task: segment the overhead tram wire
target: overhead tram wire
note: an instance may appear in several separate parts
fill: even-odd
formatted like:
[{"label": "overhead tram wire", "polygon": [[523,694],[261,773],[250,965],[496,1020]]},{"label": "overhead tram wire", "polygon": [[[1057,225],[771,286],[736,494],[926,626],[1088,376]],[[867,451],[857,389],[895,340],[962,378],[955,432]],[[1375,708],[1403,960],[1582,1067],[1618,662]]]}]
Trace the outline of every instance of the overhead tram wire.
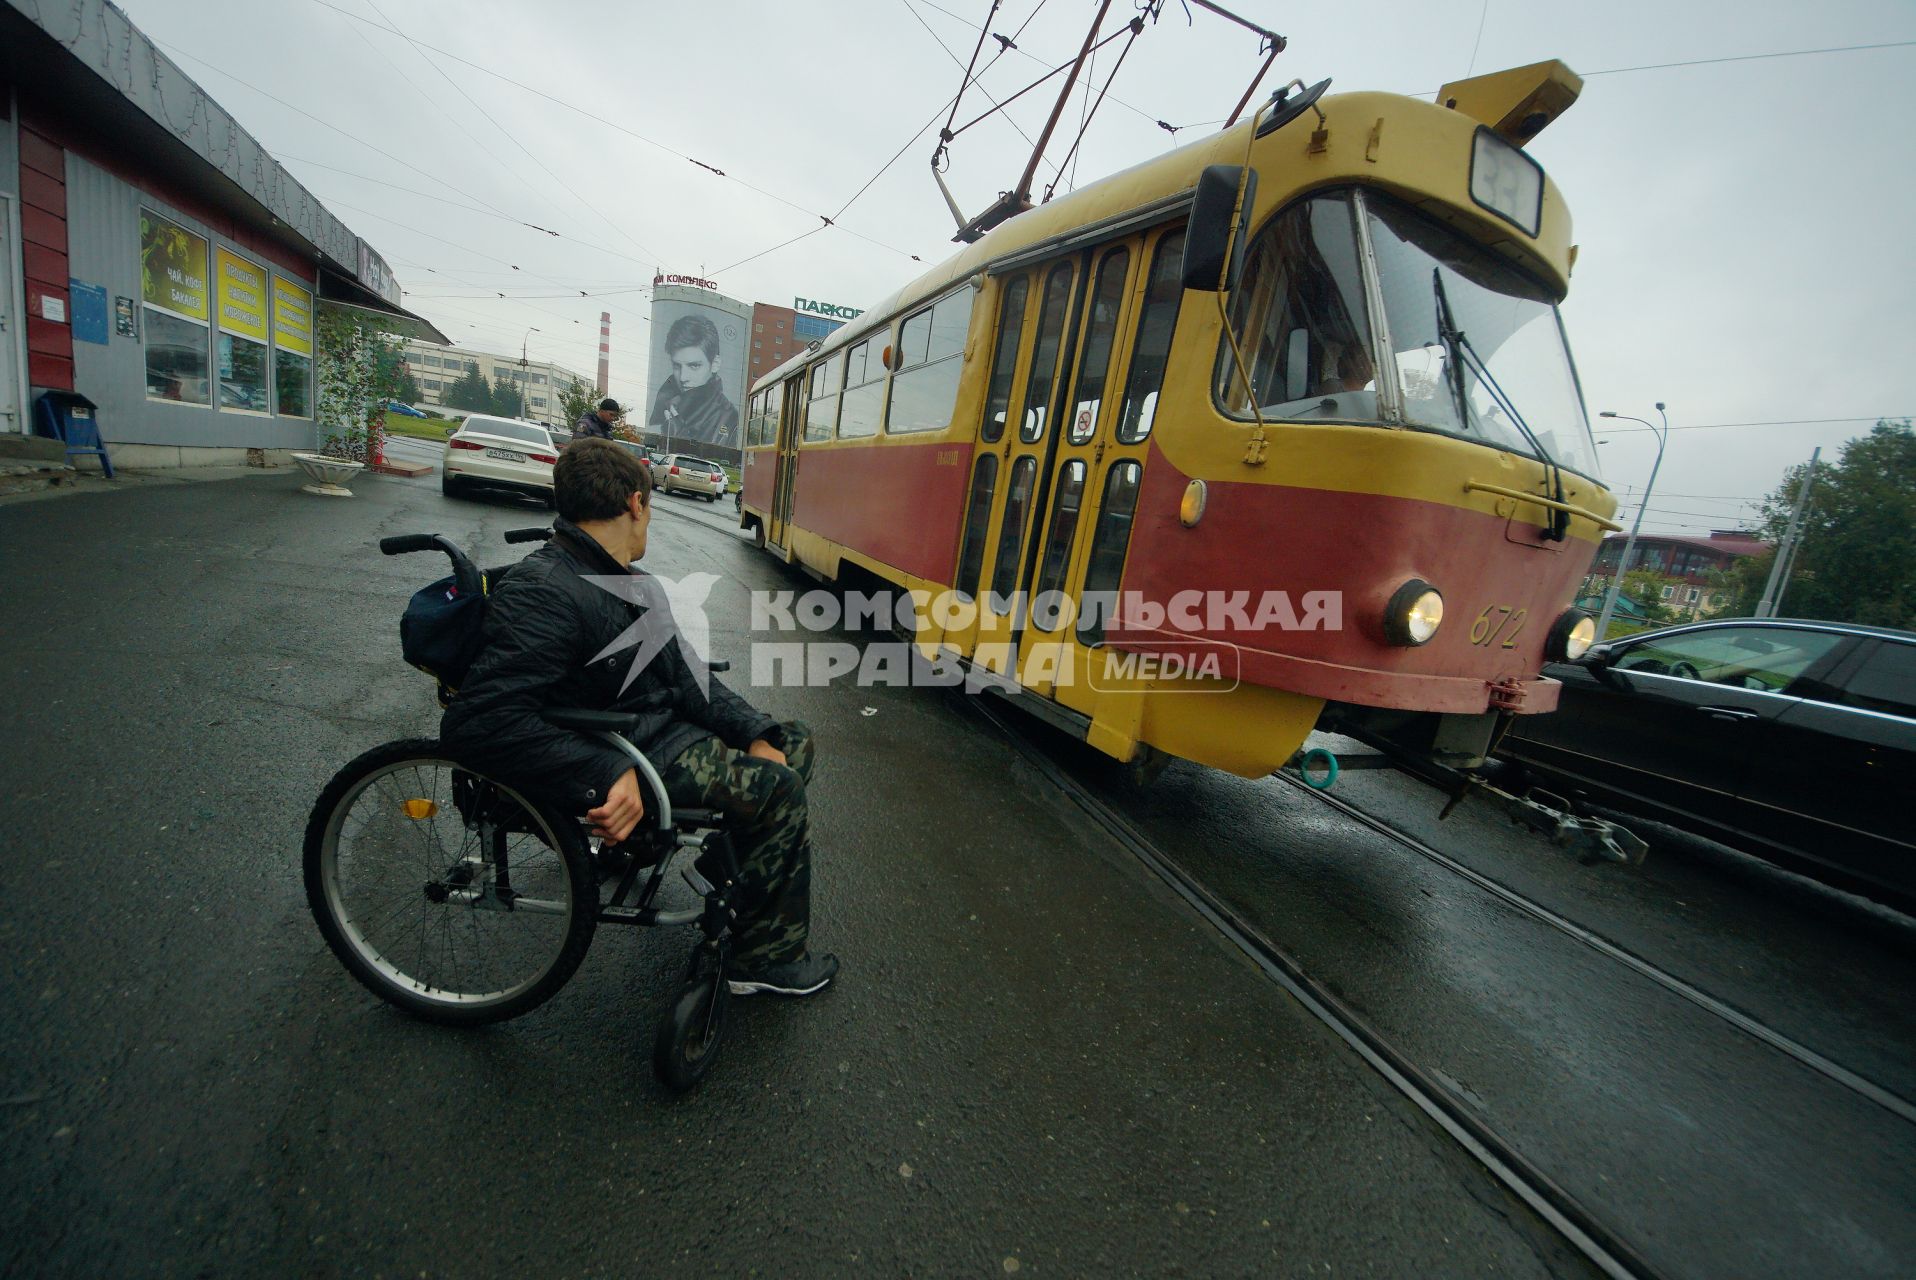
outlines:
[{"label": "overhead tram wire", "polygon": [[[1009,101],[1015,100],[1016,96],[1022,96],[1022,93],[1028,91],[1029,87],[1034,87],[1036,83],[1042,83],[1042,78],[1039,82],[1034,82],[1034,86],[1028,86],[1027,90],[1021,91],[1019,95],[1014,95],[1012,99],[1008,99],[1006,103],[1001,103],[975,78],[970,77],[968,68],[966,68],[967,79],[963,87],[975,87],[993,104],[994,112],[986,114],[1000,114],[1013,129],[1023,138],[1026,143],[1035,146],[1035,142],[1027,132],[1013,120],[1005,108]],[[951,60],[956,65],[964,68],[964,64],[960,62],[956,55],[944,41],[937,34],[917,11],[910,0],[900,0],[900,2],[913,16]],[[1062,172],[1060,166],[1053,164],[1054,173]],[[965,132],[963,127],[956,132],[959,133]],[[961,87],[960,98],[962,98],[963,89]],[[1049,75],[1046,75],[1045,79],[1049,79]],[[953,112],[955,118],[955,105]],[[949,127],[945,132],[950,132]],[[1048,159],[1045,163],[1051,163]],[[1056,74],[1055,71],[1049,74]],[[968,124],[965,128],[970,128]],[[971,123],[977,123],[977,120]],[[956,133],[951,135],[955,137]],[[1062,67],[1057,70],[1062,70]]]},{"label": "overhead tram wire", "polygon": [[275,153],[282,159],[293,161],[424,198],[438,201],[463,210],[501,219],[540,232],[545,236],[649,268],[655,267],[656,263],[586,240],[531,223],[510,214],[496,213],[476,205],[465,204],[434,192],[423,191],[346,169],[280,151]]},{"label": "overhead tram wire", "polygon": [[[1051,62],[1017,46],[1015,42],[1030,22],[1044,6],[1044,0],[1040,0],[1039,4],[1011,39],[1010,50],[1029,60],[1050,67]],[[978,28],[977,23],[940,5],[933,0],[918,0],[924,5],[969,27]],[[1152,123],[1160,123],[1150,113],[1113,95],[1109,100]]]},{"label": "overhead tram wire", "polygon": [[[823,221],[825,216],[782,196],[640,133],[621,123],[428,42],[415,40],[416,45],[577,114],[769,199]],[[315,4],[395,35],[404,35],[388,25],[383,25],[326,0],[310,0]],[[917,256],[846,226],[830,223],[839,230],[904,257],[920,260]]]},{"label": "overhead tram wire", "polygon": [[[453,241],[370,210],[341,201],[333,200],[333,205],[370,217],[443,244],[449,247],[489,261],[497,261],[495,255]],[[577,324],[584,323],[574,317],[568,316],[526,303],[532,309]],[[497,299],[503,301],[520,301],[509,297],[501,291],[493,291]],[[623,313],[647,323],[650,319],[631,312]],[[606,309],[618,311],[624,310],[613,303],[603,303]],[[466,287],[484,288],[475,282],[467,282]],[[418,295],[430,302],[432,295]],[[425,268],[438,274],[440,269]],[[540,274],[529,272],[525,274],[537,276]]]},{"label": "overhead tram wire", "polygon": [[[336,126],[316,115],[220,67],[165,41],[155,40],[156,44],[213,72],[291,111],[432,181],[453,189],[459,189],[459,185],[441,177],[355,134]],[[464,205],[448,200],[454,206],[486,214],[538,232],[547,237],[560,239],[648,267],[656,265],[594,243],[566,235],[502,210],[474,195],[483,207]],[[284,158],[328,169],[364,181],[430,197],[430,193],[423,193],[377,178],[313,161],[278,153]]]},{"label": "overhead tram wire", "polygon": [[[451,86],[500,133],[508,139],[563,190],[571,190],[567,184],[511,131],[506,129],[470,94],[441,68],[438,63],[381,10],[376,0],[366,0],[392,31],[414,48],[446,83]],[[652,255],[655,262],[662,261],[655,252],[639,242],[580,193],[573,192],[573,198],[634,245],[642,253]]]},{"label": "overhead tram wire", "polygon": [[[397,155],[382,148],[360,136],[338,127],[316,115],[212,63],[166,41],[155,39],[154,43],[176,55],[185,58],[342,136],[377,153],[415,173],[451,188],[457,188],[458,184],[450,182]],[[520,219],[512,218],[533,229],[551,234],[547,229]],[[486,205],[504,217],[513,218],[495,206]]]}]

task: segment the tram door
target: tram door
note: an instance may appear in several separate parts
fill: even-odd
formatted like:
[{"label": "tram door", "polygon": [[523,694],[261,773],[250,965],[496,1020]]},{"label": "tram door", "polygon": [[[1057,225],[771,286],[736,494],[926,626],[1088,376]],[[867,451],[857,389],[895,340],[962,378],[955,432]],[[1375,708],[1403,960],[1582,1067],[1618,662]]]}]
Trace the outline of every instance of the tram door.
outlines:
[{"label": "tram door", "polygon": [[779,389],[780,407],[776,437],[774,484],[768,543],[784,552],[789,550],[789,527],[792,516],[793,494],[798,457],[797,444],[802,425],[804,377],[802,373],[788,378]]},{"label": "tram door", "polygon": [[[1090,714],[1097,692],[1086,657],[1102,640],[1105,606],[1119,587],[1144,460],[1181,294],[1182,227],[1171,226],[1042,265],[1019,278],[1006,283],[1001,297],[973,497],[994,445],[1002,460],[994,475],[990,536],[978,540],[968,527],[960,567],[960,587],[980,581],[976,638],[952,637],[982,665],[1018,676],[1022,684]],[[1000,441],[991,439],[998,419],[1006,425]],[[967,518],[975,525],[981,512],[975,503]]]}]

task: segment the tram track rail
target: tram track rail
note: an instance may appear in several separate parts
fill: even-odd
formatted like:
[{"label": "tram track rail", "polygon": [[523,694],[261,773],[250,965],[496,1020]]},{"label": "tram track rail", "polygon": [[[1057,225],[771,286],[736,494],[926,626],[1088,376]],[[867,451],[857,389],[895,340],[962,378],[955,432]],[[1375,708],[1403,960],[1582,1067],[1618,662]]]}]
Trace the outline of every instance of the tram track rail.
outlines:
[{"label": "tram track rail", "polygon": [[1308,973],[1300,962],[1254,924],[1169,856],[1118,811],[1077,780],[982,699],[967,699],[1031,767],[1075,804],[1079,811],[1154,875],[1267,976],[1358,1054],[1384,1081],[1432,1121],[1594,1267],[1617,1280],[1659,1280],[1664,1274],[1575,1196],[1471,1110],[1467,1104],[1359,1012]]},{"label": "tram track rail", "polygon": [[1348,802],[1281,771],[1272,775],[1288,786],[1314,798],[1340,814],[1428,860],[1525,915],[1613,960],[1753,1039],[1788,1056],[1800,1064],[1905,1121],[1916,1124],[1916,1104],[1866,1078],[1657,965],[1450,856],[1435,847]]}]

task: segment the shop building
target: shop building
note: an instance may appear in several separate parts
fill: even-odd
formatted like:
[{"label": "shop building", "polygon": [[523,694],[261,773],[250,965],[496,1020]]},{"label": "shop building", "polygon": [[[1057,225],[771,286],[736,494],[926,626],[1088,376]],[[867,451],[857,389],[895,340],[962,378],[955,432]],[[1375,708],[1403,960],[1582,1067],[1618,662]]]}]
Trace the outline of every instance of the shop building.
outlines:
[{"label": "shop building", "polygon": [[107,0],[53,4],[0,0],[0,437],[32,435],[32,405],[44,390],[75,391],[97,404],[100,430],[120,465],[200,465],[312,448],[317,444],[315,351],[319,313],[332,307],[436,343],[446,340],[430,323],[400,307],[400,288],[382,255],[334,216],[202,89]]}]

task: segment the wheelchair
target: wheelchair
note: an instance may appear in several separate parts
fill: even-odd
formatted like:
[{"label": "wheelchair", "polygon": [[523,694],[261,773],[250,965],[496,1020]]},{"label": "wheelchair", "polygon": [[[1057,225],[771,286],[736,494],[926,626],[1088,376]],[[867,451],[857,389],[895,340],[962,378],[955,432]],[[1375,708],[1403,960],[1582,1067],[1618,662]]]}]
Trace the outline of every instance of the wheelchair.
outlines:
[{"label": "wheelchair", "polygon": [[[464,765],[434,739],[405,739],[375,747],[342,768],[324,788],[304,832],[303,874],[309,905],[328,947],[359,982],[408,1014],[438,1023],[471,1027],[525,1014],[551,998],[576,972],[599,925],[696,926],[700,936],[676,998],[655,1039],[653,1061],[658,1079],[676,1092],[690,1089],[709,1072],[723,1041],[731,991],[726,978],[739,891],[737,858],[719,813],[672,806],[655,766],[625,737],[639,717],[612,712],[558,709],[542,713],[549,724],[598,737],[631,759],[646,799],[641,825],[616,847],[590,835],[584,823]],[[437,534],[383,538],[380,550],[389,555],[436,549],[450,556],[460,582],[478,582],[478,572],[460,549]],[[672,911],[659,906],[660,891],[675,866],[699,903]],[[543,541],[549,529],[510,531],[507,542]]]}]

